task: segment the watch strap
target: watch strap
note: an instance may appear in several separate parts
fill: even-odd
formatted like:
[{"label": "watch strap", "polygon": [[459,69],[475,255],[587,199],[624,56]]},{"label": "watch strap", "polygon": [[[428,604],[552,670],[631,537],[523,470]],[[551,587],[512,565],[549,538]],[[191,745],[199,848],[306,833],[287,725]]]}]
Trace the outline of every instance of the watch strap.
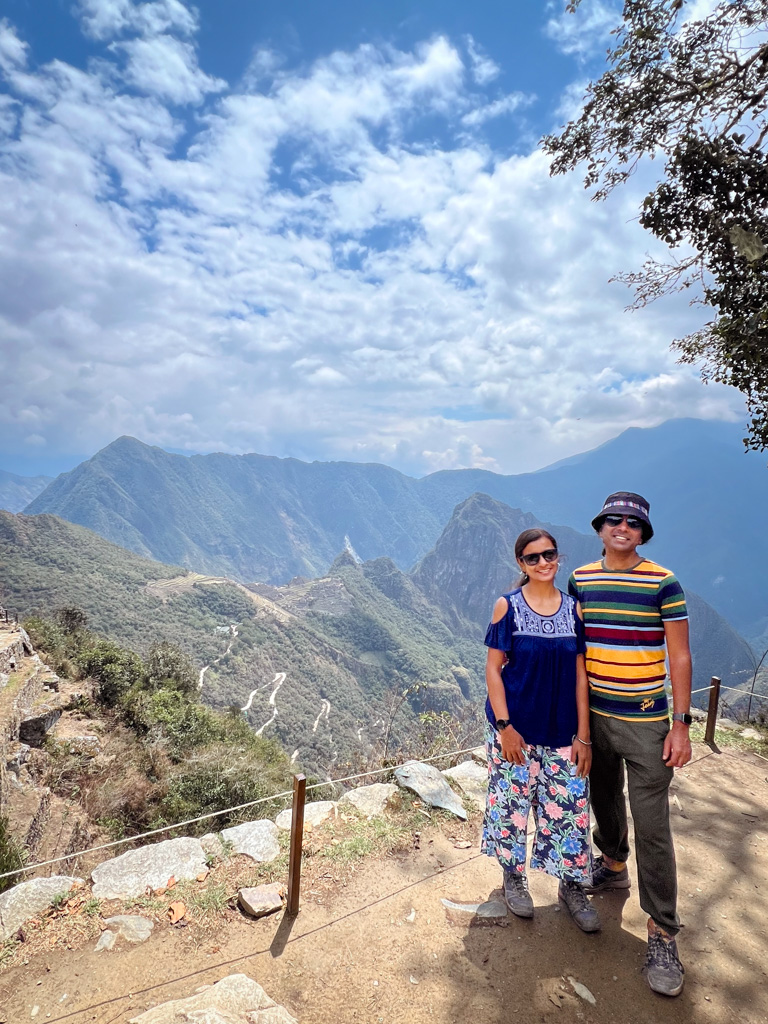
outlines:
[{"label": "watch strap", "polygon": [[693,721],[691,714],[687,712],[680,712],[678,713],[673,713],[672,718],[673,721],[678,721],[682,722],[687,725],[691,725]]}]

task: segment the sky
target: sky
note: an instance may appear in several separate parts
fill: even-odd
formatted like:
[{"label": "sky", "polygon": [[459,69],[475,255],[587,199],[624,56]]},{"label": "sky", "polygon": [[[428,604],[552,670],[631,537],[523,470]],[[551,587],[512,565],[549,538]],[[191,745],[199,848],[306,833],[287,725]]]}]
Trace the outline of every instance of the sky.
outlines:
[{"label": "sky", "polygon": [[[0,27],[0,468],[30,475],[66,470],[122,434],[181,452],[253,452],[306,459],[384,462],[414,476],[449,468],[480,467],[507,473],[529,471],[595,446],[631,426],[652,426],[676,416],[744,420],[743,401],[731,388],[701,384],[696,368],[678,366],[668,344],[707,321],[707,310],[676,296],[638,312],[625,311],[632,295],[611,276],[638,268],[657,244],[637,226],[637,206],[660,170],[651,162],[606,203],[592,203],[577,173],[552,179],[538,141],[576,112],[586,81],[600,74],[617,16],[616,0],[584,0],[576,15],[565,14],[565,0],[371,2],[224,0],[4,0]],[[705,11],[709,0],[694,0],[689,10]]]}]

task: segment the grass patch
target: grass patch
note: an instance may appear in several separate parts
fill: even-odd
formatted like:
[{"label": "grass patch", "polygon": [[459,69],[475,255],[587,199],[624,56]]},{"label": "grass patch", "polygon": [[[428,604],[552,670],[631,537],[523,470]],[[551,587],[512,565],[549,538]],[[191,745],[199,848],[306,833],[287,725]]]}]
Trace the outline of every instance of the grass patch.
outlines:
[{"label": "grass patch", "polygon": [[[716,728],[715,743],[720,747],[756,753],[768,760],[768,731],[751,722],[748,727],[746,723],[739,728],[751,728],[762,734],[760,739],[751,738],[742,736],[739,731],[727,729]],[[704,742],[705,723],[694,722],[690,728],[690,737],[692,742]]]}]

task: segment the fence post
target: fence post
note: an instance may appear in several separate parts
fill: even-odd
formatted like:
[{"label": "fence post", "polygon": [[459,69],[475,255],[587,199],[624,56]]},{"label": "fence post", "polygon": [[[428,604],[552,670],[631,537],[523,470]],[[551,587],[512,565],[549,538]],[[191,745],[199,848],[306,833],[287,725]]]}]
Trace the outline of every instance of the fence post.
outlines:
[{"label": "fence post", "polygon": [[719,705],[721,680],[718,676],[711,677],[711,686],[709,694],[709,701],[704,741],[710,744],[714,742],[716,722]]},{"label": "fence post", "polygon": [[304,774],[294,775],[289,864],[289,870],[287,904],[286,913],[290,916],[296,916],[299,910],[301,875],[301,866],[306,788],[306,778]]}]

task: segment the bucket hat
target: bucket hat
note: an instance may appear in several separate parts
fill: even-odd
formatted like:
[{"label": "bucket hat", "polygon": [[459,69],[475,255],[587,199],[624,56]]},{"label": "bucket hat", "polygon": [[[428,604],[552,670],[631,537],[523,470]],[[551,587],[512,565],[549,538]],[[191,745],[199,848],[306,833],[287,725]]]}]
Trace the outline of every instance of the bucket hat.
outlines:
[{"label": "bucket hat", "polygon": [[606,498],[601,512],[592,521],[592,526],[598,533],[603,525],[604,516],[611,514],[633,516],[643,522],[643,544],[651,539],[654,533],[649,517],[650,503],[642,496],[633,492],[619,491],[611,494]]}]

